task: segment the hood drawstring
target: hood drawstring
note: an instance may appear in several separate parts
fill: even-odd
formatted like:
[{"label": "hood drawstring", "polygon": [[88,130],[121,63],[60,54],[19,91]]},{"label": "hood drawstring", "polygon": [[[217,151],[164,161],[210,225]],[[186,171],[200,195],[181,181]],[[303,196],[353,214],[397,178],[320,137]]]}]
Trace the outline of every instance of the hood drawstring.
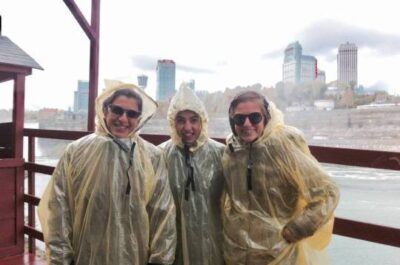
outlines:
[{"label": "hood drawstring", "polygon": [[[252,190],[252,171],[254,163],[253,163],[251,155],[252,151],[252,143],[250,143],[249,150],[248,160],[247,165],[247,173],[246,177],[247,187],[248,190]],[[229,143],[228,146],[231,153],[233,153],[235,152],[235,148],[232,143]]]},{"label": "hood drawstring", "polygon": [[253,162],[251,158],[251,154],[252,144],[250,144],[249,152],[249,156],[247,166],[247,186],[248,190],[252,190],[252,174]]},{"label": "hood drawstring", "polygon": [[129,149],[127,145],[117,138],[116,138],[110,134],[107,135],[112,138],[112,139],[123,151],[127,153],[129,152],[129,166],[126,171],[126,176],[128,181],[126,191],[125,193],[128,194],[130,193],[131,187],[129,176],[129,171],[132,167],[133,163],[133,158],[135,146],[135,144],[137,143],[133,142],[131,148]]},{"label": "hood drawstring", "polygon": [[126,194],[129,194],[131,189],[131,186],[129,176],[129,170],[132,168],[133,164],[133,158],[135,146],[136,143],[134,142],[131,147],[129,155],[129,166],[127,170],[127,173],[126,173],[128,181],[126,190]]},{"label": "hood drawstring", "polygon": [[195,186],[193,173],[194,171],[192,157],[188,145],[185,145],[184,148],[184,152],[186,164],[188,171],[188,175],[187,180],[185,186],[185,200],[187,200],[189,199],[190,187],[191,186],[192,191],[195,191]]},{"label": "hood drawstring", "polygon": [[228,146],[231,153],[233,153],[235,151],[233,146],[232,143],[229,143]]}]

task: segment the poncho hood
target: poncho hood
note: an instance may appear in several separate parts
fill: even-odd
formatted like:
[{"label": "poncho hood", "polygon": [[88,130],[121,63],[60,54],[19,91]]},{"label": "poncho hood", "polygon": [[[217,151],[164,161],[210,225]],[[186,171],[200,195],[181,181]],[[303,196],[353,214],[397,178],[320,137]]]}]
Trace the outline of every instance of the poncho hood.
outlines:
[{"label": "poncho hood", "polygon": [[175,121],[176,115],[180,112],[186,110],[192,111],[199,115],[201,119],[202,126],[200,134],[195,144],[190,147],[190,151],[195,151],[200,147],[207,141],[208,137],[208,115],[204,106],[202,102],[196,95],[193,90],[189,89],[184,82],[180,87],[178,91],[171,100],[168,111],[167,116],[171,132],[171,138],[174,144],[179,146],[183,148],[184,144],[181,138],[178,134],[176,130]]},{"label": "poncho hood", "polygon": [[128,135],[129,138],[134,138],[139,130],[154,114],[158,106],[156,102],[140,88],[133,84],[124,83],[120,81],[114,80],[105,80],[106,89],[97,97],[95,102],[96,120],[96,133],[100,135],[104,135],[111,134],[105,123],[105,117],[103,107],[103,103],[117,91],[123,89],[129,89],[135,92],[141,96],[143,102],[142,107],[142,112],[139,124],[138,124],[137,128]]}]

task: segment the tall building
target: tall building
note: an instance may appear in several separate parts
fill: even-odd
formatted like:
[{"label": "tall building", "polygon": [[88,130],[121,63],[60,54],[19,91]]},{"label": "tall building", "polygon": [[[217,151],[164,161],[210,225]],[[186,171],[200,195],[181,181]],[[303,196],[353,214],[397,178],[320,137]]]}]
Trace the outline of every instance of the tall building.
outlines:
[{"label": "tall building", "polygon": [[162,101],[167,100],[174,95],[175,91],[175,78],[176,66],[174,61],[165,59],[163,60],[158,60],[157,65],[157,87],[156,96],[157,100],[161,100]]},{"label": "tall building", "polygon": [[195,80],[193,79],[190,80],[186,82],[187,87],[193,90],[194,92],[195,88]]},{"label": "tall building", "polygon": [[137,76],[138,82],[138,86],[143,89],[145,89],[147,86],[148,76],[144,75],[139,75]]},{"label": "tall building", "polygon": [[338,51],[337,58],[337,80],[339,86],[352,86],[357,87],[358,83],[358,79],[357,60],[358,49],[356,45],[352,43],[347,42],[344,44],[340,44]]},{"label": "tall building", "polygon": [[301,57],[302,55],[302,48],[298,41],[295,42],[288,45],[284,52],[285,56],[284,55],[283,74],[283,81],[284,83],[289,82],[296,83],[300,82]]},{"label": "tall building", "polygon": [[88,81],[78,80],[78,86],[77,91],[74,92],[74,109],[73,107],[74,112],[88,112],[89,91],[89,83]]},{"label": "tall building", "polygon": [[303,54],[301,61],[300,81],[303,82],[309,82],[315,80],[317,77],[318,71],[317,60],[314,56],[304,55]]},{"label": "tall building", "polygon": [[314,56],[304,55],[302,53],[302,47],[298,41],[297,41],[288,45],[284,52],[283,75],[283,79],[282,77],[284,83],[298,83],[312,81],[316,79],[317,75],[317,60]]},{"label": "tall building", "polygon": [[322,82],[325,83],[326,83],[326,76],[325,71],[323,71],[318,69],[317,76],[317,80]]}]

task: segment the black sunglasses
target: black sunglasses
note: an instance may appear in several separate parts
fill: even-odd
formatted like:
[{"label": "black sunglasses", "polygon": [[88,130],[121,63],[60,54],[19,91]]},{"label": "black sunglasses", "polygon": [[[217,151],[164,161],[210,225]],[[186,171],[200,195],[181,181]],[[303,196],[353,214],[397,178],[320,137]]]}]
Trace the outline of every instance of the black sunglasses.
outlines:
[{"label": "black sunglasses", "polygon": [[246,120],[247,117],[251,123],[251,124],[255,125],[262,121],[262,114],[258,112],[252,112],[254,113],[246,114],[237,114],[233,116],[233,120],[234,124],[239,126],[243,126]]},{"label": "black sunglasses", "polygon": [[141,114],[142,113],[134,110],[128,110],[116,105],[109,105],[108,107],[111,112],[116,115],[120,116],[124,114],[125,113],[128,118],[138,118]]}]

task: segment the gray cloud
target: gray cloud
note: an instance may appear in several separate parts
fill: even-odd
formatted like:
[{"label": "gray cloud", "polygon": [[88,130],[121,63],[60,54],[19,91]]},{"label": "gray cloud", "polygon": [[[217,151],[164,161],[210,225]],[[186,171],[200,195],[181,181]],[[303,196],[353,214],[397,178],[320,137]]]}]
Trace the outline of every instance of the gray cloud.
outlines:
[{"label": "gray cloud", "polygon": [[321,20],[311,25],[298,34],[297,38],[300,42],[307,54],[324,56],[328,59],[334,60],[339,46],[339,45],[348,41],[355,44],[360,49],[367,48],[379,55],[384,56],[388,56],[395,55],[400,53],[400,35],[388,34],[377,31],[351,25],[332,20]]},{"label": "gray cloud", "polygon": [[364,87],[366,91],[388,91],[388,86],[386,82],[380,80],[375,83],[369,86],[366,86]]},{"label": "gray cloud", "polygon": [[262,57],[264,59],[271,59],[280,58],[282,57],[283,59],[284,49],[283,47],[281,50],[277,50],[267,53],[263,54]]},{"label": "gray cloud", "polygon": [[177,69],[178,69],[182,71],[191,73],[200,74],[214,74],[217,73],[213,70],[208,69],[204,68],[195,67],[191,66],[177,64]]},{"label": "gray cloud", "polygon": [[283,57],[284,50],[289,43],[298,40],[302,46],[304,54],[316,56],[323,56],[326,60],[331,61],[335,60],[337,51],[340,44],[347,42],[354,43],[359,49],[368,48],[377,55],[386,56],[390,56],[400,54],[400,35],[388,34],[377,31],[342,23],[334,20],[327,19],[318,21],[303,30],[296,35],[296,39],[288,42],[282,49],[270,52],[263,55],[262,57],[266,59]]},{"label": "gray cloud", "polygon": [[137,55],[139,56],[134,56],[132,57],[132,61],[133,65],[142,70],[147,71],[153,71],[156,69],[157,63],[157,58],[144,55]]},{"label": "gray cloud", "polygon": [[[141,55],[137,55],[139,56],[134,56],[132,57],[132,61],[133,65],[142,70],[147,71],[155,71],[157,66],[157,61],[161,58],[150,57],[152,56]],[[192,66],[177,64],[176,65],[177,70],[178,70],[190,73],[199,74],[213,74],[216,72],[213,70]]]},{"label": "gray cloud", "polygon": [[223,67],[228,65],[228,62],[225,60],[220,60],[222,61],[218,61],[216,64],[216,66],[222,66]]}]

